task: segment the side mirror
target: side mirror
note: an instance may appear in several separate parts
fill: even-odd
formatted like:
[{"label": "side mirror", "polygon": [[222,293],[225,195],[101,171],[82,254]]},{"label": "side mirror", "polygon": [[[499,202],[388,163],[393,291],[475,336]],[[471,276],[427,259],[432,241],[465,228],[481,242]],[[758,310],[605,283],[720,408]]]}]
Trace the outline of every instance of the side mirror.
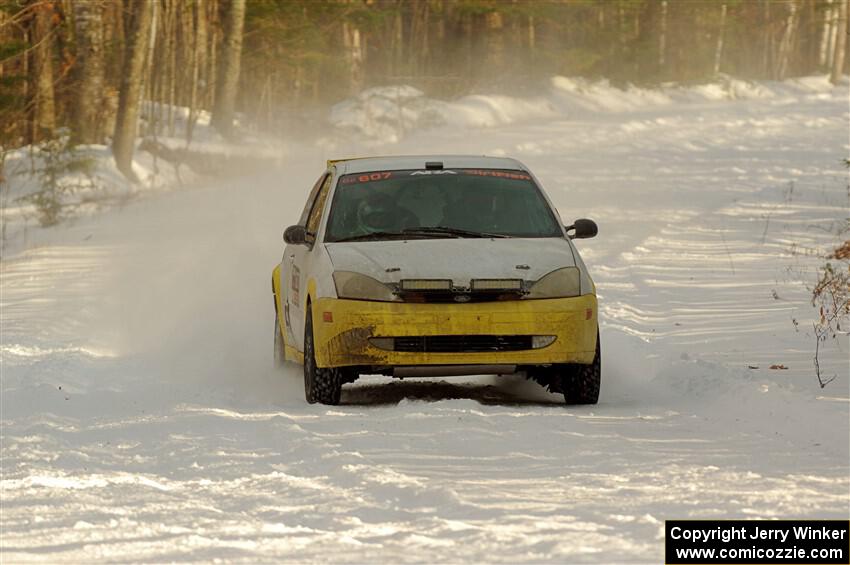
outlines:
[{"label": "side mirror", "polygon": [[572,226],[566,226],[566,231],[575,230],[575,234],[568,236],[572,239],[582,239],[595,237],[598,233],[598,226],[593,220],[587,219],[577,219]]},{"label": "side mirror", "polygon": [[300,225],[294,225],[289,227],[284,231],[283,238],[286,243],[295,245],[307,243],[307,232],[305,227]]}]

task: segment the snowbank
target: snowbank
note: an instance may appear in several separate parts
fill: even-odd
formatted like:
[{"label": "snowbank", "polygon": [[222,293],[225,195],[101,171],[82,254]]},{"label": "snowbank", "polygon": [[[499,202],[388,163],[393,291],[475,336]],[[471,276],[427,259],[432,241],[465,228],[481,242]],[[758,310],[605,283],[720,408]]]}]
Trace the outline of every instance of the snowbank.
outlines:
[{"label": "snowbank", "polygon": [[453,101],[443,101],[427,97],[422,91],[407,85],[371,88],[332,107],[329,122],[341,132],[379,142],[396,142],[412,131],[438,127],[487,128],[523,121],[558,118],[567,119],[583,116],[587,113],[611,113],[678,104],[694,104],[728,100],[762,100],[778,104],[790,103],[802,97],[831,97],[839,94],[825,76],[806,77],[779,82],[754,82],[721,75],[715,82],[692,86],[667,85],[654,89],[631,86],[622,89],[612,86],[609,81],[557,76],[551,78],[548,90],[540,96],[529,98],[484,94],[465,96]]},{"label": "snowbank", "polygon": [[158,123],[161,135],[146,135],[137,139],[132,168],[139,182],[131,182],[117,169],[109,144],[71,145],[67,131],[60,131],[57,138],[6,152],[0,182],[0,212],[4,226],[2,246],[5,251],[25,248],[29,225],[37,223],[46,226],[122,204],[142,194],[162,192],[197,184],[207,178],[239,174],[265,166],[278,164],[287,153],[285,142],[249,132],[237,127],[238,142],[226,140],[211,127],[209,112],[201,111],[194,118],[191,140],[187,142],[187,126],[190,117],[189,108],[146,102],[142,107],[140,131],[153,131],[153,124]]},{"label": "snowbank", "polygon": [[555,115],[555,110],[546,99],[523,99],[497,95],[469,95],[452,102],[441,101],[426,97],[423,92],[409,85],[372,88],[331,107],[329,122],[339,130],[355,136],[362,136],[383,142],[397,142],[408,132],[442,126],[479,128],[506,124],[525,119],[532,119]]},{"label": "snowbank", "polygon": [[79,145],[72,148],[67,142],[67,137],[62,137],[56,151],[46,144],[23,147],[11,151],[6,155],[5,172],[8,178],[7,199],[14,201],[32,194],[44,188],[46,175],[57,174],[56,185],[58,190],[68,195],[66,203],[80,202],[108,195],[115,196],[122,193],[161,189],[176,183],[176,176],[145,151],[137,151],[134,156],[133,168],[140,181],[137,185],[128,181],[115,165],[111,150],[107,145],[99,144]]}]

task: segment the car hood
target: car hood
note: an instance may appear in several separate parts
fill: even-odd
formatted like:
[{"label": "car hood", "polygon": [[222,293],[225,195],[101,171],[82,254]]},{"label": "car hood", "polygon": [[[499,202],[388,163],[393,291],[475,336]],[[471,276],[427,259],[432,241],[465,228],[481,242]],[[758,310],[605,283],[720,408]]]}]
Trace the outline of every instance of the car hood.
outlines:
[{"label": "car hood", "polygon": [[385,283],[396,283],[402,279],[452,279],[455,285],[466,286],[472,278],[519,278],[527,280],[536,280],[556,269],[576,265],[571,246],[567,240],[560,238],[454,238],[450,239],[423,239],[329,243],[325,245],[335,270],[359,272]]}]

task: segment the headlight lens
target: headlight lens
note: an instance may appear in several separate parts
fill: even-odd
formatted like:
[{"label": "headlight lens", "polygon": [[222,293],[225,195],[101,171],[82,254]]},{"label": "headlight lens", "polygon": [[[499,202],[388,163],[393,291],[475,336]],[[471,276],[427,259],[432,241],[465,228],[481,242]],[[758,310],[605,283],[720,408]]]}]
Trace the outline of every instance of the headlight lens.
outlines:
[{"label": "headlight lens", "polygon": [[581,295],[580,272],[577,267],[566,267],[551,272],[545,275],[532,285],[529,292],[525,297],[530,299],[545,298],[575,297]]},{"label": "headlight lens", "polygon": [[346,271],[337,271],[333,273],[333,277],[338,297],[350,299],[382,301],[394,301],[399,300],[392,291],[390,287],[368,276],[358,273]]}]

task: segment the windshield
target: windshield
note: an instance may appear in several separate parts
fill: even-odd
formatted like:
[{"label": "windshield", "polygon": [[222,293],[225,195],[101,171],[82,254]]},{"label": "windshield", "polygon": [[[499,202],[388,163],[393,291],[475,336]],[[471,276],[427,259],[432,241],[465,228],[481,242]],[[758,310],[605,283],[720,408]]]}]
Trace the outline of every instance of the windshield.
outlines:
[{"label": "windshield", "polygon": [[418,170],[382,171],[345,175],[340,178],[332,203],[325,240],[329,242],[353,239],[391,239],[401,237],[473,237],[477,236],[528,237],[563,237],[562,232],[553,212],[528,173],[514,170],[449,169],[443,170]]}]

